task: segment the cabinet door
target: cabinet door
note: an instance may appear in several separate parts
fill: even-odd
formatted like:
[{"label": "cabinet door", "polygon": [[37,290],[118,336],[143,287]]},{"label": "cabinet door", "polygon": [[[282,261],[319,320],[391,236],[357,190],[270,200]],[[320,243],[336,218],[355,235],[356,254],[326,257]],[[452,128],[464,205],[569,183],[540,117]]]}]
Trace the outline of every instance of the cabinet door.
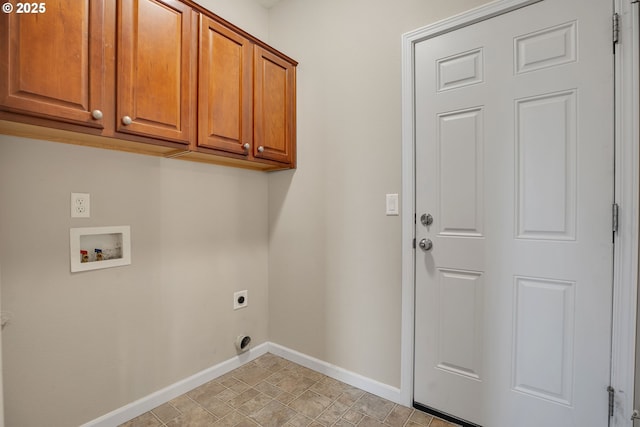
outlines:
[{"label": "cabinet door", "polygon": [[104,65],[105,57],[103,45],[104,29],[104,0],[49,0],[38,4],[44,6],[44,10],[39,9],[37,13],[1,13],[0,18],[0,109],[99,128],[103,127],[102,113],[104,97]]},{"label": "cabinet door", "polygon": [[282,58],[258,46],[254,46],[254,156],[287,164],[294,168],[295,152],[295,66]]},{"label": "cabinet door", "polygon": [[191,8],[175,0],[120,0],[118,5],[117,102],[117,131],[165,139],[185,143],[189,142],[195,117],[194,70],[195,52],[197,34],[192,26],[196,14]]},{"label": "cabinet door", "polygon": [[239,154],[248,155],[252,142],[252,42],[205,16],[201,15],[200,22],[200,37],[198,122],[199,130],[197,146]]}]

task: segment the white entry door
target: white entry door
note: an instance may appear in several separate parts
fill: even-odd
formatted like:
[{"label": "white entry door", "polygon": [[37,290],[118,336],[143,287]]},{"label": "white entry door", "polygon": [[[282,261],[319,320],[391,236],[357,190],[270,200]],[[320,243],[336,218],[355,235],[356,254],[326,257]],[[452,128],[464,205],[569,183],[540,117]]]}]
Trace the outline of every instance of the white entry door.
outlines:
[{"label": "white entry door", "polygon": [[484,427],[607,427],[610,370],[613,235],[612,228],[614,130],[612,24],[613,3],[609,0],[547,0],[417,43],[414,52],[417,243],[423,241],[416,249],[414,402]]}]

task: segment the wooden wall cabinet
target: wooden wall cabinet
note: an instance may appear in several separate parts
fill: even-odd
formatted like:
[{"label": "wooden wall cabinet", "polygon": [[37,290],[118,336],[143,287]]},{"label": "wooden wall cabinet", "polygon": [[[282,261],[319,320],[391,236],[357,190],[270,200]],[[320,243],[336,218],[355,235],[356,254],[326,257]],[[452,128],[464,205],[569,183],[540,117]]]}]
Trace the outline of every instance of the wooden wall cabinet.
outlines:
[{"label": "wooden wall cabinet", "polygon": [[120,0],[118,4],[117,51],[117,120],[116,131],[159,138],[189,144],[195,123],[195,69],[192,65],[196,58],[195,46],[197,38],[195,31],[197,14],[188,6],[175,0]]},{"label": "wooden wall cabinet", "polygon": [[198,139],[193,146],[193,151],[201,153],[221,152],[230,157],[261,162],[278,167],[295,167],[295,62],[266,49],[231,29],[201,14],[199,53],[199,132]]},{"label": "wooden wall cabinet", "polygon": [[44,139],[264,170],[295,168],[295,68],[297,63],[189,0],[47,0],[45,14],[0,14],[0,133]]},{"label": "wooden wall cabinet", "polygon": [[104,17],[105,0],[79,1],[49,0],[46,4],[49,13],[31,14],[3,13],[0,17],[0,77],[0,105],[6,110],[37,117],[46,118],[79,125],[102,129],[107,118],[104,114],[108,112],[105,103],[106,96],[104,39],[106,30]]},{"label": "wooden wall cabinet", "polygon": [[195,149],[200,151],[217,150],[242,156],[248,156],[253,140],[252,129],[253,111],[252,96],[253,84],[251,63],[253,43],[246,38],[204,15],[200,15],[200,24],[198,108],[198,137]]},{"label": "wooden wall cabinet", "polygon": [[293,164],[295,157],[295,68],[291,63],[257,45],[254,50],[254,123],[255,157],[279,162],[285,164]]}]

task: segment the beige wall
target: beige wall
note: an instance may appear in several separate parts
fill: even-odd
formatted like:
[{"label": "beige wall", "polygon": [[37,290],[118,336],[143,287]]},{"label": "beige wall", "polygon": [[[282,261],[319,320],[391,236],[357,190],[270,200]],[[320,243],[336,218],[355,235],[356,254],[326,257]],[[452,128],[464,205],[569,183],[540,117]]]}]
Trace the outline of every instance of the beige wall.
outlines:
[{"label": "beige wall", "polygon": [[254,0],[193,0],[197,3],[254,36],[268,43],[269,22],[268,21],[268,10],[261,6]]},{"label": "beige wall", "polygon": [[[68,426],[81,424],[234,356],[234,338],[241,333],[251,333],[255,345],[267,341],[267,219],[267,177],[256,172],[1,136],[0,143],[0,259],[2,263],[2,309],[13,313],[12,322],[2,333],[7,426]],[[70,274],[69,260],[69,227],[131,225],[132,266]],[[70,192],[91,193],[91,219],[73,219],[69,217]],[[233,291],[248,289],[250,305],[244,310],[232,311]]]},{"label": "beige wall", "polygon": [[[268,179],[265,173],[46,142],[0,136],[0,256],[3,310],[13,313],[12,323],[2,333],[6,425],[23,427],[80,425],[236,355],[233,339],[240,333],[250,333],[256,345],[267,341]],[[132,266],[71,274],[69,263],[69,227],[131,225],[132,238]],[[251,0],[209,0],[201,3],[260,37],[267,37],[267,11]],[[90,192],[92,217],[88,219],[70,219],[70,192]],[[249,289],[249,307],[233,312],[233,291]]]},{"label": "beige wall", "polygon": [[385,193],[401,193],[401,37],[403,33],[483,4],[486,0],[282,0],[270,13],[270,43],[301,62],[298,71],[298,171],[273,173],[269,178],[270,210],[269,284],[270,340],[392,386],[400,387],[401,275],[401,218],[385,216]]}]

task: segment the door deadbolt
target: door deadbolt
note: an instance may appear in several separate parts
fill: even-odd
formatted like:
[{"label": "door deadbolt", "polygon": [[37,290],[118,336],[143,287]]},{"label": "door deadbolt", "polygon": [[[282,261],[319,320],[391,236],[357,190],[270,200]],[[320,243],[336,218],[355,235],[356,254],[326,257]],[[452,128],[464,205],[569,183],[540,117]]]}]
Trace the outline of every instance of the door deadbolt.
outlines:
[{"label": "door deadbolt", "polygon": [[424,251],[426,252],[430,251],[433,247],[433,242],[429,239],[423,239],[425,238],[421,239],[419,243],[419,247]]},{"label": "door deadbolt", "polygon": [[424,213],[426,214],[422,214],[420,220],[423,226],[428,226],[432,225],[433,221],[433,216],[430,214]]}]

